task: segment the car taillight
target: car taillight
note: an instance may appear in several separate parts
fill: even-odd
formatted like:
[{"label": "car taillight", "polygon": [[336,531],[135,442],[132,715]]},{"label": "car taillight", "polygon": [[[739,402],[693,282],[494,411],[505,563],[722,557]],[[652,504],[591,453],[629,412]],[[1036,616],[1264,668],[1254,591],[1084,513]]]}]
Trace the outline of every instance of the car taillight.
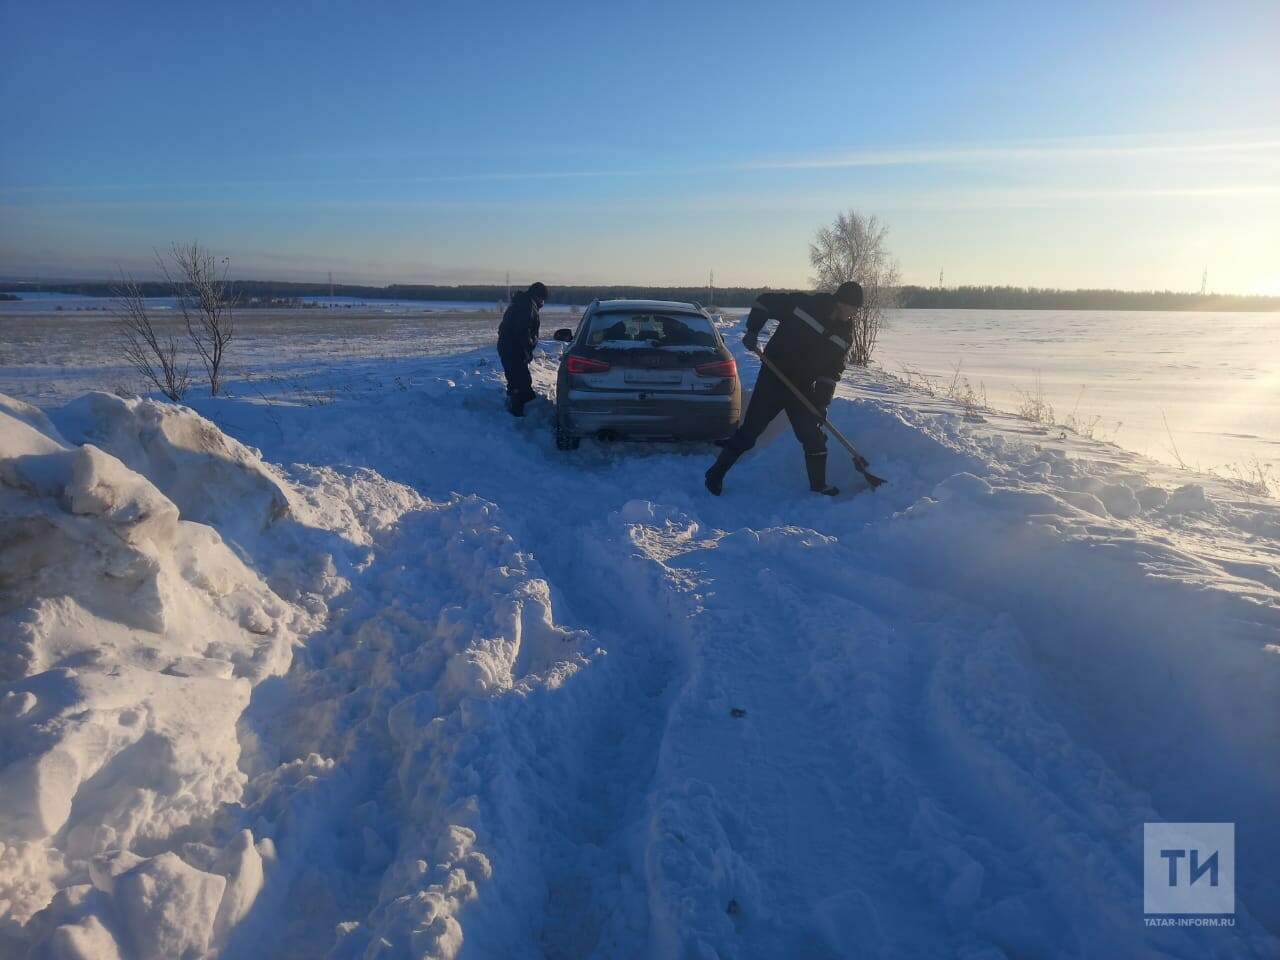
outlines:
[{"label": "car taillight", "polygon": [[732,358],[728,360],[702,364],[695,367],[696,373],[703,376],[728,378],[737,376],[736,363]]},{"label": "car taillight", "polygon": [[566,369],[569,374],[586,374],[607,372],[610,368],[610,363],[572,355],[566,359]]}]

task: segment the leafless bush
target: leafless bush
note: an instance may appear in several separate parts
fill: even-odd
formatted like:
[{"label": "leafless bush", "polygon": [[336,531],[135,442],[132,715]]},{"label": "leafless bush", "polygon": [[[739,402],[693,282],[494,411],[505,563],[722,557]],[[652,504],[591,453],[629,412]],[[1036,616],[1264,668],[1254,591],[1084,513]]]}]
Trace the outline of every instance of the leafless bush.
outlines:
[{"label": "leafless bush", "polygon": [[1089,439],[1094,439],[1097,435],[1102,419],[1101,415],[1078,415],[1073,412],[1064,419],[1063,425],[1068,431]]},{"label": "leafless bush", "polygon": [[224,257],[220,273],[217,261],[211,252],[194,242],[188,244],[173,244],[170,251],[177,271],[171,270],[164,258],[157,255],[157,263],[163,275],[174,289],[189,337],[206,371],[212,396],[217,396],[222,391],[222,365],[226,349],[234,335],[234,315],[235,299],[227,279],[228,260]]},{"label": "leafless bush", "polygon": [[986,392],[985,383],[980,382],[976,390],[966,376],[961,374],[961,364],[957,362],[954,369],[953,377],[946,392],[948,398],[964,406],[964,420],[975,423],[986,422],[981,412],[989,409]]},{"label": "leafless bush", "polygon": [[172,400],[180,401],[190,386],[189,361],[179,361],[176,342],[172,334],[163,340],[146,309],[145,299],[137,282],[122,273],[120,285],[116,289],[115,304],[116,322],[122,338],[125,358],[143,377]]},{"label": "leafless bush", "polygon": [[1018,416],[1041,425],[1051,426],[1055,423],[1053,405],[1044,397],[1039,374],[1037,372],[1033,391],[1025,391],[1019,388],[1017,391],[1021,399],[1021,403],[1017,412]]},{"label": "leafless bush", "polygon": [[1280,483],[1274,475],[1271,465],[1264,463],[1255,455],[1246,463],[1233,463],[1212,472],[1216,475],[1223,476],[1228,484],[1250,497],[1275,497],[1280,491]]},{"label": "leafless bush", "polygon": [[894,306],[900,281],[898,268],[884,244],[889,229],[874,216],[864,217],[851,210],[838,214],[833,224],[820,228],[809,248],[810,262],[816,273],[811,282],[816,289],[833,291],[843,282],[855,280],[863,287],[864,301],[854,321],[854,339],[849,356],[853,363],[865,366],[870,360],[886,311]]},{"label": "leafless bush", "polygon": [[1079,405],[1086,387],[1082,385],[1076,399],[1075,405],[1063,421],[1063,426],[1069,431],[1078,435],[1091,439],[1095,438],[1102,420],[1101,415],[1086,415],[1079,413]]},{"label": "leafless bush", "polygon": [[939,391],[937,378],[927,375],[915,368],[899,363],[901,374],[898,378],[908,386],[920,390],[932,398],[936,397]]}]

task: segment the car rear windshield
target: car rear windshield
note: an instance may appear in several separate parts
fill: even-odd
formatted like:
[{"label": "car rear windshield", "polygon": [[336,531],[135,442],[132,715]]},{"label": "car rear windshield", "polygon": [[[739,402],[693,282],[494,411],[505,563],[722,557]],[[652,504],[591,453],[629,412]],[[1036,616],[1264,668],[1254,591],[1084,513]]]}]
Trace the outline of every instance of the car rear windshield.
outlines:
[{"label": "car rear windshield", "polygon": [[716,339],[712,323],[708,318],[694,314],[674,314],[612,311],[598,313],[592,317],[586,340],[589,346],[603,346],[629,344],[653,346],[716,347]]}]

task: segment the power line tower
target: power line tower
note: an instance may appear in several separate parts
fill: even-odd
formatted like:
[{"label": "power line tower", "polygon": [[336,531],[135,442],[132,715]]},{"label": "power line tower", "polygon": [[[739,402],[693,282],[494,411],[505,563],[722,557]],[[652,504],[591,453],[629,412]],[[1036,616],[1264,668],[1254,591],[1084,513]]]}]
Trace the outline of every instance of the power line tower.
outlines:
[{"label": "power line tower", "polygon": [[1202,280],[1200,290],[1200,295],[1202,296],[1206,295],[1207,287],[1207,265],[1202,274]]},{"label": "power line tower", "polygon": [[940,289],[944,287],[944,272],[941,268],[939,274],[938,286]]}]

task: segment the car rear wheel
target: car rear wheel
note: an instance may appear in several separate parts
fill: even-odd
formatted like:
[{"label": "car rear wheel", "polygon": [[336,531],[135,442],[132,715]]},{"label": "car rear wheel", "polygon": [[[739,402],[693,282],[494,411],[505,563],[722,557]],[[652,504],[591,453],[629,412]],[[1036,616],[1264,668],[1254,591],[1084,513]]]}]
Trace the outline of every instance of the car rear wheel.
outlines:
[{"label": "car rear wheel", "polygon": [[580,444],[580,438],[570,435],[562,428],[557,427],[556,432],[556,445],[558,450],[577,450]]}]

